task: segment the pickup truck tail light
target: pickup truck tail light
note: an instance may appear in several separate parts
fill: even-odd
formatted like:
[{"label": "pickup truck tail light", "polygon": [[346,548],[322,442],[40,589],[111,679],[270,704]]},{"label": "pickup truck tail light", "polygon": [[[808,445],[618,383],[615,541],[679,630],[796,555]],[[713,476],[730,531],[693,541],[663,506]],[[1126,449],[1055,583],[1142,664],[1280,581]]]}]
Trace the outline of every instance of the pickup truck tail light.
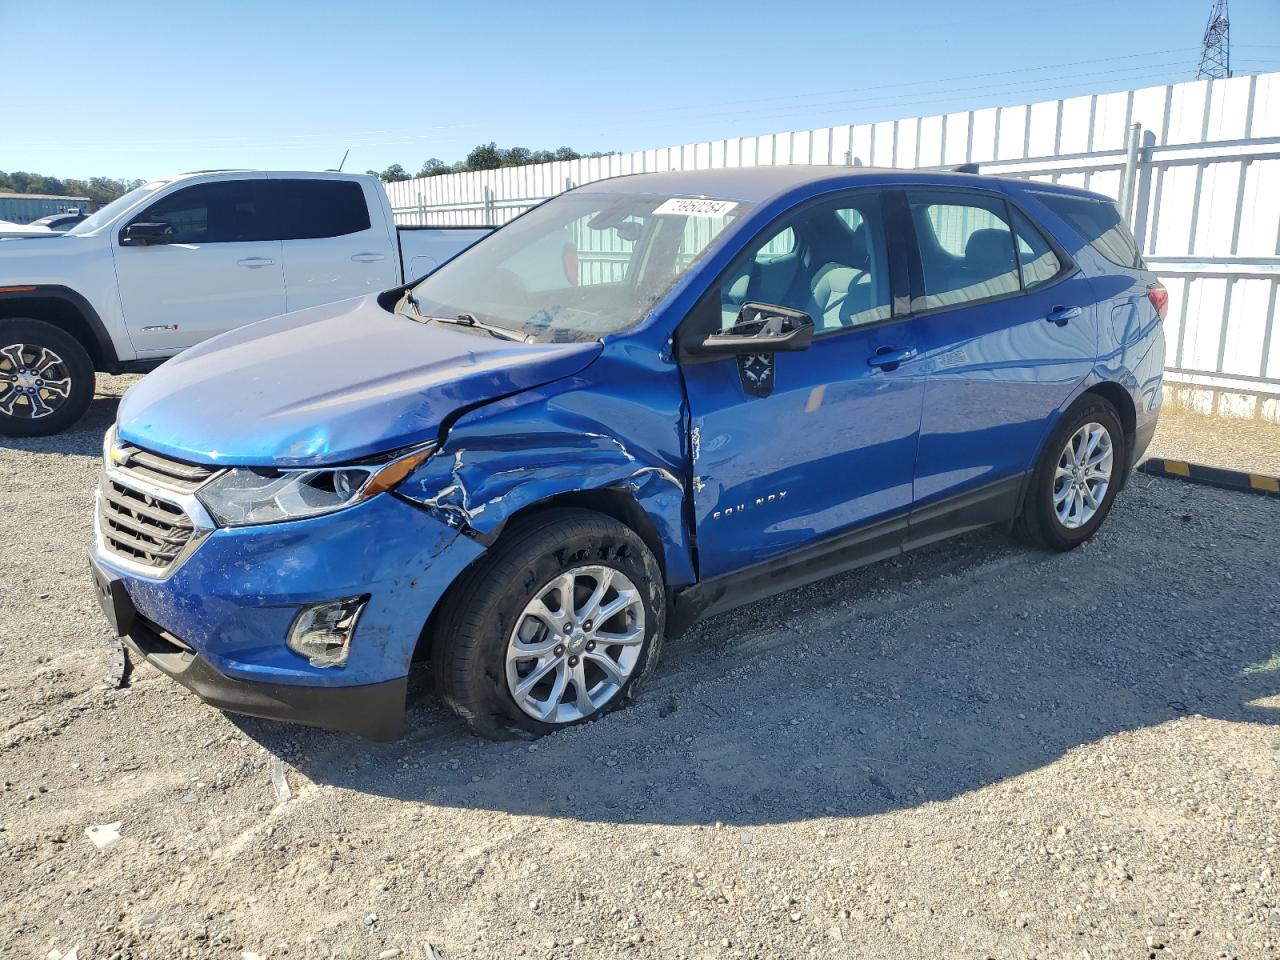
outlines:
[{"label": "pickup truck tail light", "polygon": [[1151,303],[1155,309],[1161,321],[1165,319],[1167,313],[1169,296],[1166,287],[1161,283],[1157,281],[1148,286],[1147,293]]}]

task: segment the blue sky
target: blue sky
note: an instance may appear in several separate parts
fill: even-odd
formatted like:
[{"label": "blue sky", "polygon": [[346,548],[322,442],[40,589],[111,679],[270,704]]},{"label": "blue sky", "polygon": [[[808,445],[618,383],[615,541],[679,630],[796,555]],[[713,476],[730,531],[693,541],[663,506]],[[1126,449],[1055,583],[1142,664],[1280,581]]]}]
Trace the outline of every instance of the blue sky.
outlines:
[{"label": "blue sky", "polygon": [[[416,3],[388,0],[372,5],[319,0],[140,2],[133,0],[0,0],[0,170],[29,170],[62,177],[149,177],[208,167],[323,168],[334,166],[350,147],[347,170],[382,169],[395,161],[414,171],[430,156],[453,162],[480,141],[540,148],[568,145],[580,150],[620,150],[1046,99],[1193,78],[1210,0],[1084,0],[836,2],[727,0]],[[1280,3],[1270,0],[1232,2],[1233,59],[1238,73],[1280,69]]]}]

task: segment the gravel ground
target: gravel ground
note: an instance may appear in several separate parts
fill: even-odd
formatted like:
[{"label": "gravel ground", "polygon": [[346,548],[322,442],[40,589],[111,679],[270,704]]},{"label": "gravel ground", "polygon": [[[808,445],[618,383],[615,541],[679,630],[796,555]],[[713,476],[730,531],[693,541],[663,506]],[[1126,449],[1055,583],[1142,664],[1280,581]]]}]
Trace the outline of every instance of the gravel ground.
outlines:
[{"label": "gravel ground", "polygon": [[1216,467],[1280,476],[1280,424],[1254,419],[1250,420],[1202,415],[1172,403],[1163,406],[1157,431],[1147,452],[1148,456],[1174,459]]},{"label": "gravel ground", "polygon": [[[83,566],[100,437],[115,407],[105,396],[77,434],[0,447],[0,632],[6,644],[0,688],[0,956],[89,960],[197,957],[703,958],[1270,957],[1280,954],[1280,728],[1280,594],[1275,577],[1280,501],[1137,475],[1096,540],[1067,556],[1030,551],[986,532],[811,586],[708,621],[670,643],[647,695],[631,709],[531,745],[477,742],[427,696],[412,709],[410,737],[388,746],[215,712],[143,664],[125,689],[103,689],[109,646]],[[120,841],[101,851],[85,834],[86,827],[119,823]],[[292,798],[278,801],[270,771],[278,757]]]}]

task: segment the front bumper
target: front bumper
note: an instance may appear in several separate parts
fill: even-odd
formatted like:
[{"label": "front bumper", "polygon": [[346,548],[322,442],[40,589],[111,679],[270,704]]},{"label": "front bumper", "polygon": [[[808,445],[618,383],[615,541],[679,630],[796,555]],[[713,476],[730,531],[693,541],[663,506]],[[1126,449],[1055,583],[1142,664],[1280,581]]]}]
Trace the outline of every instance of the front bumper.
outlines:
[{"label": "front bumper", "polygon": [[[386,493],[344,511],[287,523],[213,530],[171,574],[148,578],[99,544],[90,552],[100,589],[109,591],[103,609],[134,652],[217,708],[345,730],[376,738],[396,737],[402,722],[407,679],[414,650],[432,610],[454,579],[484,548],[428,511]],[[359,594],[370,597],[354,631],[345,667],[317,668],[284,644],[287,633],[301,606]]]},{"label": "front bumper", "polygon": [[380,741],[395,740],[403,731],[407,677],[351,687],[316,687],[237,680],[219,672],[203,657],[148,621],[135,617],[122,638],[132,652],[190,690],[206,703],[221,710],[274,720],[282,720],[346,732]]}]

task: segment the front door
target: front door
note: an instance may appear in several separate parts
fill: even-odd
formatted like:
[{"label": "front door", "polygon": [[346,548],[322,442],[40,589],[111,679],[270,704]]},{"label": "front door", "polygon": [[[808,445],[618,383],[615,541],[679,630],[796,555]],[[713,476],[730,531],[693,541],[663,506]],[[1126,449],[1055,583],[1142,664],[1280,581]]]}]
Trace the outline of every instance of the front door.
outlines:
[{"label": "front door", "polygon": [[129,222],[166,222],[174,228],[173,243],[142,246],[120,246],[116,237],[114,255],[122,310],[132,341],[142,356],[161,356],[175,353],[218,333],[285,312],[285,289],[281,241],[261,239],[271,234],[261,187],[265,175],[239,174],[236,178],[205,182],[179,188],[157,199]]},{"label": "front door", "polygon": [[[894,276],[902,278],[897,256],[889,257],[880,196],[864,190],[800,209],[763,231],[681,328],[682,341],[731,324],[743,302],[771,303],[807,312],[815,322],[814,342],[806,351],[748,358],[685,362],[683,369],[691,416],[694,500],[700,578],[716,577],[811,546],[818,549],[878,520],[903,517],[911,505],[914,461],[924,387],[910,358],[907,324],[892,320]],[[895,550],[902,533],[895,525],[888,541]]]}]

